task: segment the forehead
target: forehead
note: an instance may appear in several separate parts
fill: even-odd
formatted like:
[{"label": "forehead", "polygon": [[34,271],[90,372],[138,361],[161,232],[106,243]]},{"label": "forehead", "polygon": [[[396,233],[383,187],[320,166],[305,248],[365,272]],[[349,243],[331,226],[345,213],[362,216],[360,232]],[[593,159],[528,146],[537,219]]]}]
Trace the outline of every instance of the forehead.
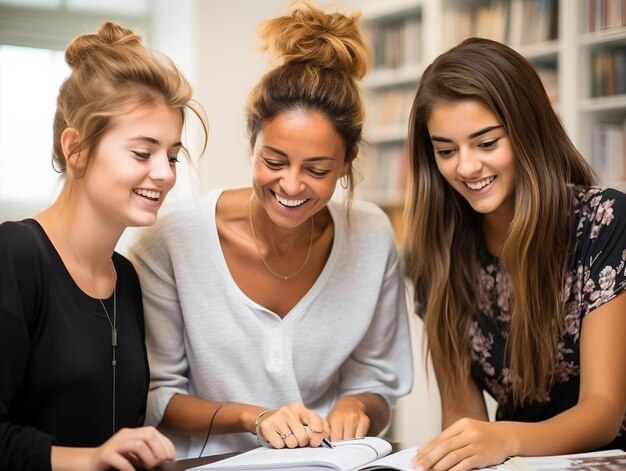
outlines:
[{"label": "forehead", "polygon": [[315,111],[300,110],[296,109],[280,113],[267,122],[259,134],[257,141],[257,145],[275,147],[290,155],[300,153],[312,153],[312,155],[345,156],[345,147],[343,140],[330,119],[322,113]]},{"label": "forehead", "polygon": [[477,100],[463,100],[459,101],[443,101],[436,104],[431,109],[427,122],[427,126],[430,134],[445,135],[446,137],[459,136],[467,136],[482,128],[501,124],[493,112],[481,102]]}]

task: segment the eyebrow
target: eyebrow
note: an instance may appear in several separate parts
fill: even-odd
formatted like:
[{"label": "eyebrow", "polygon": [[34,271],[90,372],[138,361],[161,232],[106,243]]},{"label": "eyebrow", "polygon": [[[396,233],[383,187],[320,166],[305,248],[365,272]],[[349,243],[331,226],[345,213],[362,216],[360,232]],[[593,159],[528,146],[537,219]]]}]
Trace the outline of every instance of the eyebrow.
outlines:
[{"label": "eyebrow", "polygon": [[[495,125],[493,126],[489,126],[470,134],[468,139],[473,139],[491,131],[495,129],[502,128],[502,125]],[[452,139],[447,138],[434,135],[431,135],[431,140],[433,141],[450,143],[453,142]]]},{"label": "eyebrow", "polygon": [[[158,140],[147,136],[145,136],[139,135],[141,136],[136,136],[132,138],[129,138],[130,141],[144,141],[155,145],[159,145],[161,143]],[[182,142],[178,141],[170,146],[171,147],[182,147]]]},{"label": "eyebrow", "polygon": [[[270,151],[277,154],[282,157],[287,158],[288,158],[288,154],[281,150],[273,147],[271,146],[263,146],[262,148]],[[313,157],[308,158],[304,159],[308,162],[315,161],[331,161],[335,160],[334,158],[327,156],[315,156]]]}]

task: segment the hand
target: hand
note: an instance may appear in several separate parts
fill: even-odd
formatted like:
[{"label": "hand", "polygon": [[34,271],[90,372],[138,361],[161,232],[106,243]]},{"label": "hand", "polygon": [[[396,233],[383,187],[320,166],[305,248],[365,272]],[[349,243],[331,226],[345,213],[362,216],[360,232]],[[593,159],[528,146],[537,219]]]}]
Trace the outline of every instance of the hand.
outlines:
[{"label": "hand", "polygon": [[507,450],[511,450],[511,434],[506,432],[507,422],[489,422],[467,418],[463,418],[454,423],[437,436],[418,448],[417,454],[412,461],[413,469],[421,470],[441,471],[445,470],[464,471],[475,468],[481,468],[502,463],[509,455]]},{"label": "hand", "polygon": [[265,441],[275,448],[292,448],[308,446],[319,447],[323,438],[330,436],[330,429],[327,421],[321,418],[314,410],[308,409],[301,403],[291,403],[264,415],[259,422],[257,433],[260,441]]},{"label": "hand", "polygon": [[365,436],[369,430],[371,424],[371,420],[365,412],[365,404],[353,396],[342,396],[336,402],[328,417],[328,421],[330,425],[331,437],[331,441],[334,441]]},{"label": "hand", "polygon": [[93,470],[107,470],[111,468],[115,468],[121,471],[132,471],[137,467],[151,469],[164,462],[175,460],[175,448],[171,441],[153,427],[140,427],[142,428],[121,429],[101,446],[93,450],[88,469]]}]

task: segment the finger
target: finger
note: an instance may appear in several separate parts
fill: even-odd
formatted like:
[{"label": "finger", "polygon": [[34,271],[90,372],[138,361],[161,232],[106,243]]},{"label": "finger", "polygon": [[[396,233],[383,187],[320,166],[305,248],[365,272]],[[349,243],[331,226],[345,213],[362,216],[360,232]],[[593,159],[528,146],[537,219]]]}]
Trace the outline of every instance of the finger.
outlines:
[{"label": "finger", "polygon": [[[102,457],[101,463],[107,468],[111,468],[116,469],[120,471],[135,471],[135,467],[123,456],[117,453],[112,453],[106,457]],[[97,467],[100,468],[100,466]]]},{"label": "finger", "polygon": [[161,461],[174,461],[176,458],[176,454],[175,447],[169,438],[164,435],[157,430],[153,427],[151,427],[154,434],[154,437],[152,441],[154,444],[152,447],[156,457]]},{"label": "finger", "polygon": [[467,456],[468,450],[462,451],[468,445],[457,436],[450,439],[442,439],[439,437],[427,453],[419,458],[418,463],[425,469],[429,469],[435,471],[447,470],[461,461]]},{"label": "finger", "polygon": [[[299,422],[291,423],[290,422],[289,427],[293,433],[292,438],[297,441],[297,446],[303,447],[309,445],[310,441],[309,429],[306,425],[298,421]],[[291,444],[287,442],[288,446]]]},{"label": "finger", "polygon": [[370,419],[367,415],[363,415],[356,428],[355,435],[355,437],[365,437],[370,428],[371,424],[371,420]]},{"label": "finger", "polygon": [[[283,440],[284,442],[286,447],[291,448],[297,448],[299,445],[299,441],[296,437],[291,430],[283,434]],[[307,436],[307,444],[308,442],[308,434]],[[304,433],[306,434],[306,430]],[[287,435],[286,437],[284,436]]]},{"label": "finger", "polygon": [[453,469],[458,471],[471,469],[470,462],[472,456],[469,450],[469,447],[455,449],[448,453],[440,460],[429,468],[432,471],[445,471]]},{"label": "finger", "polygon": [[327,434],[323,431],[315,431],[308,426],[304,428],[306,429],[309,436],[309,446],[315,448],[320,446],[325,438],[329,436],[329,434]]},{"label": "finger", "polygon": [[132,462],[139,463],[146,467],[151,468],[161,463],[166,460],[171,460],[175,459],[175,450],[173,453],[170,449],[171,442],[152,426],[133,429],[126,429],[120,437],[123,441],[120,444],[126,456],[130,458]]},{"label": "finger", "polygon": [[331,441],[338,441],[343,439],[343,422],[332,417],[329,421],[330,429],[330,433]]},{"label": "finger", "polygon": [[278,449],[286,447],[285,439],[283,437],[283,433],[279,430],[272,430],[271,432],[265,433],[264,431],[264,435],[269,444],[273,447]]}]

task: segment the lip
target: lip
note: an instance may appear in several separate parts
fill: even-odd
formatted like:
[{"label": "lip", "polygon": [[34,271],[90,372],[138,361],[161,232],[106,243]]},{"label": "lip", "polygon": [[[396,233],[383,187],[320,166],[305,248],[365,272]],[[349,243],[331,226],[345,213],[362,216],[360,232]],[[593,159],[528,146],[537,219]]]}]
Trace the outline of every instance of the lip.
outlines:
[{"label": "lip", "polygon": [[[293,198],[285,197],[271,190],[270,191],[274,200],[279,207],[288,210],[297,210],[305,206],[310,200],[310,198]],[[279,200],[294,202],[301,202],[292,206],[284,203]]]},{"label": "lip", "polygon": [[[133,188],[132,193],[144,204],[152,208],[159,207],[166,193],[162,190],[158,189],[140,188]],[[154,198],[150,198],[149,196],[141,194],[137,192],[147,193],[155,192],[158,193],[158,196]]]},{"label": "lip", "polygon": [[495,175],[471,181],[465,180],[461,181],[467,190],[473,193],[480,193],[488,191],[491,187],[493,183],[497,178]]}]

